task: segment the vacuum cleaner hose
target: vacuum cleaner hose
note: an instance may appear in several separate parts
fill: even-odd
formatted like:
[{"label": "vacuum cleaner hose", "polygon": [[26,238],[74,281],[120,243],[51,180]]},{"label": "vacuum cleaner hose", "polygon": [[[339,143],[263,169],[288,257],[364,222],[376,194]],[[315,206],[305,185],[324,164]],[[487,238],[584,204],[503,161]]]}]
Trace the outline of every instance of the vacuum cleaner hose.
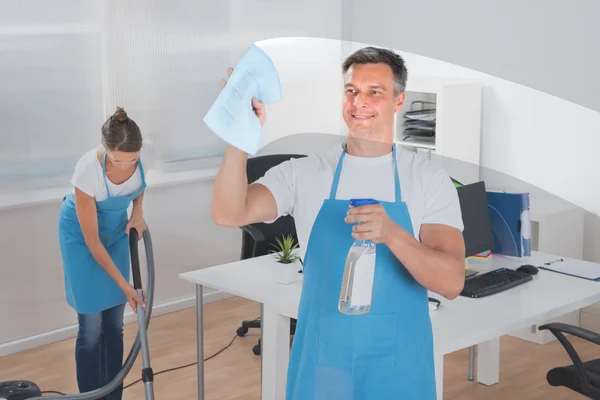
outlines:
[{"label": "vacuum cleaner hose", "polygon": [[[141,347],[140,340],[140,330],[139,330],[131,350],[120,372],[108,383],[104,386],[96,390],[78,394],[54,396],[46,396],[30,398],[29,400],[95,400],[106,396],[119,387],[129,373],[139,353]],[[145,251],[147,264],[146,307],[144,322],[144,326],[147,330],[151,318],[153,299],[155,274],[152,244],[150,232],[147,228],[142,235],[145,247]],[[135,288],[140,290],[141,278],[137,246],[138,242],[138,232],[134,229],[130,229],[130,246],[132,265],[132,272]],[[142,311],[138,307],[138,312]]]}]

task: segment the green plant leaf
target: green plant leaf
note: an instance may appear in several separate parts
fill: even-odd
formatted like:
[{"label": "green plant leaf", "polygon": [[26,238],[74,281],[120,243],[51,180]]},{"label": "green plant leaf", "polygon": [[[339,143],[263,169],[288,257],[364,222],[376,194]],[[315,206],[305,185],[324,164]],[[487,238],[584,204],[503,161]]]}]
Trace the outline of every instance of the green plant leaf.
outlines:
[{"label": "green plant leaf", "polygon": [[278,258],[280,263],[288,264],[297,261],[301,258],[292,252],[300,245],[294,241],[293,235],[286,235],[281,237],[275,237],[276,244],[271,244],[275,249],[268,252],[275,255]]}]

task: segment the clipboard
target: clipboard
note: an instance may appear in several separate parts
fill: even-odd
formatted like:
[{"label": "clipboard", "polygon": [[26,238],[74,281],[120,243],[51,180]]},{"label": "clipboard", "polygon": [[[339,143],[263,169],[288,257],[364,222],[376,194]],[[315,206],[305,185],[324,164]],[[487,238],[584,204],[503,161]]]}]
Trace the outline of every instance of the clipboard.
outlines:
[{"label": "clipboard", "polygon": [[573,259],[561,259],[546,263],[539,267],[539,269],[579,278],[596,282],[600,282],[600,265],[596,263]]}]

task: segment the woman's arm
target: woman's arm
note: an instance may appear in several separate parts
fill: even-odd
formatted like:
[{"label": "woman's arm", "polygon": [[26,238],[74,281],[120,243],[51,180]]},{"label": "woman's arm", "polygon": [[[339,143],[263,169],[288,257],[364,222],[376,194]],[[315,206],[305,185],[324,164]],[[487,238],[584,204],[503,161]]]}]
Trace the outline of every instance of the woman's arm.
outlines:
[{"label": "woman's arm", "polygon": [[136,214],[143,215],[143,199],[145,191],[144,189],[140,195],[133,200],[133,207],[132,214]]},{"label": "woman's arm", "polygon": [[133,204],[131,217],[126,227],[126,232],[128,235],[131,228],[135,228],[137,230],[139,237],[137,238],[141,241],[143,233],[147,228],[143,215],[143,201],[145,190],[140,195],[133,200]]},{"label": "woman's arm", "polygon": [[135,290],[123,276],[100,240],[98,229],[98,220],[96,208],[96,203],[94,198],[86,194],[77,188],[75,188],[75,199],[77,216],[81,227],[85,242],[94,258],[98,263],[102,267],[124,292],[132,308],[136,310],[135,306],[136,302],[145,306],[144,302],[140,299]]},{"label": "woman's arm", "polygon": [[118,269],[102,243],[98,233],[98,225],[95,199],[76,188],[75,189],[75,198],[77,215],[84,237],[86,244],[94,258],[105,270],[118,285],[122,287],[128,283]]}]

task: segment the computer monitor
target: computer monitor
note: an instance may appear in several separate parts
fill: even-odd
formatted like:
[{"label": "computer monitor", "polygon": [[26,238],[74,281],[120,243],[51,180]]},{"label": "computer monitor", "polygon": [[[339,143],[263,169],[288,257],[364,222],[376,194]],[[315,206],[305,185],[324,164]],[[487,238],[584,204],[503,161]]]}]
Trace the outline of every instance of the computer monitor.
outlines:
[{"label": "computer monitor", "polygon": [[494,248],[494,242],[489,213],[486,188],[484,181],[457,187],[458,195],[460,203],[464,228],[463,233],[466,249],[465,258]]}]

